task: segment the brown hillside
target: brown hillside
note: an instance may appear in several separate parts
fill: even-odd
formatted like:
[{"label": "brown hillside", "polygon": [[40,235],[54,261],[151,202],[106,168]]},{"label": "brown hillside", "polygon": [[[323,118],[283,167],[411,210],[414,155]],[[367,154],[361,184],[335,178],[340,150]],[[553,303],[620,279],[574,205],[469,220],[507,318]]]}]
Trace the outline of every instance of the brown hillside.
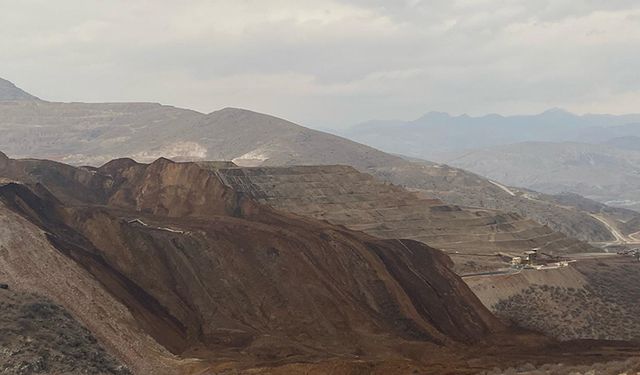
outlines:
[{"label": "brown hillside", "polygon": [[[41,181],[30,186],[6,182],[0,189],[0,199],[4,205],[41,228],[58,251],[78,264],[132,313],[141,328],[174,354],[208,358],[212,352],[231,358],[241,353],[256,360],[315,359],[337,356],[374,358],[401,357],[402,343],[417,343],[436,351],[472,341],[484,340],[506,329],[483,306],[463,282],[450,269],[450,260],[440,252],[414,241],[381,240],[329,224],[276,212],[228,189],[217,178],[215,174],[190,163],[182,164],[161,160],[147,166],[120,159],[88,174],[93,175],[85,181],[85,172],[65,173],[68,167],[46,162],[37,168]],[[20,161],[5,160],[4,177],[11,171],[25,171]],[[58,199],[46,189],[48,178],[54,178],[53,190],[62,189],[62,197],[75,197]],[[95,194],[83,196],[82,191],[91,186]],[[29,174],[8,178],[29,180]]]}]

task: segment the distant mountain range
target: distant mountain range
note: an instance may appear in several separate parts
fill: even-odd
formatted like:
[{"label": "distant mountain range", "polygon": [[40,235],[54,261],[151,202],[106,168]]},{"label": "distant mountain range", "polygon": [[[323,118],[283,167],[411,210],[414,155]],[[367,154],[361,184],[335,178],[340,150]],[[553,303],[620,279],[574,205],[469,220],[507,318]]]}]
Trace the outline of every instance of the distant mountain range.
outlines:
[{"label": "distant mountain range", "polygon": [[567,192],[577,193],[608,204],[640,210],[640,115],[577,115],[558,109],[553,109],[540,114],[528,116],[511,116],[489,115],[481,117],[453,116],[443,113],[432,112],[414,121],[372,121],[354,126],[343,133],[349,138],[385,151],[434,161],[465,169],[512,186],[517,186],[552,194]]},{"label": "distant mountain range", "polygon": [[[228,108],[207,114],[153,103],[61,103],[44,101],[27,94],[10,83],[6,98],[0,101],[0,150],[13,158],[43,158],[79,165],[100,165],[117,157],[130,157],[142,162],[147,162],[163,157],[179,160],[226,160],[242,166],[322,165],[338,164],[349,165],[386,181],[420,191],[451,204],[478,207],[520,213],[569,236],[591,242],[614,241],[611,231],[588,212],[550,202],[544,198],[533,200],[509,193],[485,178],[462,170],[428,162],[407,160],[337,136],[306,128],[279,118],[242,109]],[[619,221],[619,216],[608,214],[614,224]]]},{"label": "distant mountain range", "polygon": [[611,139],[623,137],[640,137],[640,114],[620,115],[576,115],[560,109],[552,109],[536,115],[503,116],[495,114],[478,117],[472,117],[467,115],[455,116],[440,112],[431,112],[413,121],[371,121],[356,125],[342,132],[341,135],[384,151],[432,160],[439,158],[442,153],[485,148],[508,144],[526,142],[569,142],[600,143]]},{"label": "distant mountain range", "polygon": [[439,160],[477,173],[513,186],[521,186],[543,192],[555,194],[563,192],[574,192],[610,205],[640,210],[640,151],[631,149],[635,145],[626,143],[627,149],[615,148],[611,142],[605,144],[534,142],[527,142],[494,147],[464,152],[441,158]]}]

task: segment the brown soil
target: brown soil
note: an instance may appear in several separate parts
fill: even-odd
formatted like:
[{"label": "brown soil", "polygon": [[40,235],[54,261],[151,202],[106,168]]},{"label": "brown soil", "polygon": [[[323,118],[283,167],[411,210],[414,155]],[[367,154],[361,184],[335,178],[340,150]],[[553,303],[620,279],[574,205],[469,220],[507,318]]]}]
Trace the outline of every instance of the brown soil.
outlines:
[{"label": "brown soil", "polygon": [[[70,305],[70,301],[81,301],[73,291],[83,286],[73,283],[68,291],[38,284],[64,305],[135,372],[143,373],[144,359],[138,355],[145,352],[158,373],[301,373],[471,373],[526,361],[538,364],[559,360],[580,363],[617,359],[638,352],[634,347],[603,348],[601,343],[560,346],[541,336],[508,328],[489,312],[451,268],[452,262],[446,255],[419,242],[408,240],[383,240],[328,223],[277,211],[226,187],[215,172],[189,163],[175,163],[162,159],[147,166],[128,160],[117,160],[97,170],[74,169],[54,163],[4,160],[0,168],[4,177],[27,183],[7,183],[0,187],[0,202],[41,230],[60,256],[78,266],[114,300],[101,297],[102,314],[111,318],[109,327],[95,321],[93,312]],[[117,347],[121,340],[110,331],[121,330],[143,344],[135,349]],[[0,275],[10,275],[19,285],[33,285],[33,280],[21,278],[11,261]],[[7,259],[19,259],[19,246],[6,246]],[[135,321],[128,321],[114,306],[123,305]],[[144,335],[150,335],[166,352],[153,347]]]}]

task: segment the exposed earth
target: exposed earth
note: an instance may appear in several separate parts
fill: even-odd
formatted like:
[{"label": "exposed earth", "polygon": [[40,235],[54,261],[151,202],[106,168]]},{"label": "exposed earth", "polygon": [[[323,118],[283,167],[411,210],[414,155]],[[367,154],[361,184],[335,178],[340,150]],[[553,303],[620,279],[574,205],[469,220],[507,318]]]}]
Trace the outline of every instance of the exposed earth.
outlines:
[{"label": "exposed earth", "polygon": [[[6,81],[0,81],[0,147],[13,157],[0,153],[0,288],[2,360],[6,373],[203,374],[335,374],[618,373],[638,370],[637,290],[639,273],[633,257],[604,253],[634,246],[640,234],[640,216],[632,211],[617,209],[571,194],[549,195],[512,187],[459,169],[420,160],[410,160],[266,115],[230,108],[207,114],[150,103],[52,103],[34,97]],[[537,264],[526,268],[511,264],[526,251],[538,253]],[[57,160],[15,159],[22,156]]]},{"label": "exposed earth", "polygon": [[136,374],[267,373],[271,374],[386,373],[471,374],[530,363],[535,369],[549,362],[580,367],[598,362],[621,361],[640,353],[640,348],[632,344],[599,341],[563,343],[506,324],[491,313],[453,270],[449,256],[418,241],[381,239],[340,226],[276,210],[225,184],[217,168],[225,163],[175,163],[162,158],[149,165],[122,158],[98,168],[76,168],[48,161],[12,160],[2,156],[0,166],[4,181],[0,190],[0,279],[16,293],[37,293],[86,327],[106,351]]}]

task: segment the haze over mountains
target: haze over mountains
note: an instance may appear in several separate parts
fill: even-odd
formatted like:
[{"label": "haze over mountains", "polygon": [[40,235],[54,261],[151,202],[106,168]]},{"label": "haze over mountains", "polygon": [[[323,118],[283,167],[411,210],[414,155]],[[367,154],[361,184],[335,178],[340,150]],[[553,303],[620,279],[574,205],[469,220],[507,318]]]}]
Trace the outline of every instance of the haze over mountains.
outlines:
[{"label": "haze over mountains", "polygon": [[384,151],[432,160],[439,158],[441,153],[469,150],[523,142],[568,142],[601,143],[614,138],[634,136],[640,136],[640,114],[619,115],[578,115],[556,108],[534,115],[503,116],[494,114],[478,117],[472,117],[467,115],[455,116],[440,112],[431,112],[413,121],[370,121],[350,127],[343,134],[352,139],[380,149]]},{"label": "haze over mountains", "polygon": [[449,161],[452,165],[469,170],[513,186],[520,186],[543,192],[554,194],[565,192],[573,192],[610,205],[640,210],[640,152],[628,149],[614,148],[611,143],[605,144],[534,142],[527,142],[471,151],[453,157]]},{"label": "haze over mountains", "polygon": [[640,115],[575,115],[559,109],[553,109],[537,115],[513,116],[488,115],[480,117],[454,116],[444,113],[433,112],[413,121],[372,121],[354,126],[344,132],[347,137],[385,151],[444,163],[471,171],[509,185],[532,189],[551,194],[566,192],[577,193],[608,204],[640,210],[640,193],[637,188],[640,174]]}]

